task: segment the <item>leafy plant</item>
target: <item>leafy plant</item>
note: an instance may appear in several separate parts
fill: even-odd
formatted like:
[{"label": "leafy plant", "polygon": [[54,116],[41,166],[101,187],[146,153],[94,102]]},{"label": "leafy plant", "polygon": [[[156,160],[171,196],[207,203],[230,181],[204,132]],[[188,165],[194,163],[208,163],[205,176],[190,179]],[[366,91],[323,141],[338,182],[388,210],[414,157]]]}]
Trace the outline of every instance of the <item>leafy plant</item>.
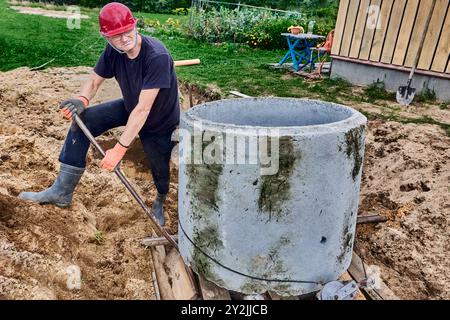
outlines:
[{"label": "leafy plant", "polygon": [[386,91],[384,82],[380,81],[378,81],[371,84],[367,87],[366,87],[364,91],[365,91],[366,100],[369,102],[373,102],[376,100],[386,100],[392,99],[394,98],[394,94]]},{"label": "leafy plant", "polygon": [[103,245],[105,242],[105,238],[102,232],[102,231],[97,230],[94,234],[90,239],[90,242],[95,244],[98,245]]},{"label": "leafy plant", "polygon": [[420,102],[434,102],[436,99],[436,94],[434,90],[430,89],[427,87],[425,87],[420,93],[416,95],[417,101]]},{"label": "leafy plant", "polygon": [[293,24],[304,24],[305,22],[299,14],[276,13],[264,10],[255,10],[247,8],[239,8],[231,9],[224,7],[204,9],[197,9],[193,12],[194,18],[191,23],[189,34],[192,38],[208,42],[224,42],[245,43],[253,47],[268,48],[278,48],[282,47],[285,40],[279,35],[283,32],[287,32],[287,27]]},{"label": "leafy plant", "polygon": [[173,37],[181,36],[183,34],[182,29],[182,23],[177,19],[172,18],[168,18],[163,24],[159,20],[153,19],[144,19],[140,21],[142,21],[142,25],[138,26],[144,31],[157,36],[164,35],[168,36]]},{"label": "leafy plant", "polygon": [[177,15],[185,15],[189,14],[190,10],[189,8],[176,8],[172,10],[171,13]]}]

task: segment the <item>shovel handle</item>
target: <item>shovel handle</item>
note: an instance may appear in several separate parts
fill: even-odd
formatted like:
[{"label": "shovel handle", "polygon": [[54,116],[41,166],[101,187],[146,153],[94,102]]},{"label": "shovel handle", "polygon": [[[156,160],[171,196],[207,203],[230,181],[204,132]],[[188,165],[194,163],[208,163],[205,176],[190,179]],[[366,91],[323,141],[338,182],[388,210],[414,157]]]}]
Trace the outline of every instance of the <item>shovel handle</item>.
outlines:
[{"label": "shovel handle", "polygon": [[176,67],[183,66],[187,66],[200,64],[200,59],[191,59],[189,60],[180,60],[174,61],[174,66]]},{"label": "shovel handle", "polygon": [[[178,244],[168,232],[158,223],[148,207],[121,171],[118,165],[114,170],[114,172],[133,196],[159,231],[169,242],[177,251],[179,251]],[[78,115],[74,113],[73,118],[79,127],[101,155],[105,157],[105,152],[102,148],[97,142],[94,137]]]}]

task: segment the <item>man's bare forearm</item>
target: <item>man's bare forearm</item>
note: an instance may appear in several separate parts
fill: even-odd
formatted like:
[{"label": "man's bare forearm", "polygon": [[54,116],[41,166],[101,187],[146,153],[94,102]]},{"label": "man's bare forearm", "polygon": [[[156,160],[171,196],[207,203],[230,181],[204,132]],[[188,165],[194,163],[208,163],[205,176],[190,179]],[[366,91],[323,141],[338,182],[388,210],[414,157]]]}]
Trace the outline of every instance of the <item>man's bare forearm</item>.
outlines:
[{"label": "man's bare forearm", "polygon": [[159,91],[159,89],[148,89],[146,90],[142,90],[140,95],[138,104],[135,108],[130,114],[129,118],[124,131],[121,136],[119,140],[120,143],[125,146],[129,146],[137,135],[144,125],[149,115],[152,108],[154,102]]},{"label": "man's bare forearm", "polygon": [[95,82],[91,79],[87,81],[86,81],[81,88],[80,93],[80,95],[86,97],[88,100],[92,100],[96,94],[99,87],[100,86],[96,86]]},{"label": "man's bare forearm", "polygon": [[119,140],[120,143],[125,146],[129,146],[142,128],[145,123],[148,116],[150,112],[150,108],[139,108],[137,107],[131,112],[127,123],[124,131],[121,136]]},{"label": "man's bare forearm", "polygon": [[93,73],[88,81],[85,82],[82,86],[80,91],[80,95],[85,97],[90,101],[93,99],[97,92],[99,88],[105,79]]}]

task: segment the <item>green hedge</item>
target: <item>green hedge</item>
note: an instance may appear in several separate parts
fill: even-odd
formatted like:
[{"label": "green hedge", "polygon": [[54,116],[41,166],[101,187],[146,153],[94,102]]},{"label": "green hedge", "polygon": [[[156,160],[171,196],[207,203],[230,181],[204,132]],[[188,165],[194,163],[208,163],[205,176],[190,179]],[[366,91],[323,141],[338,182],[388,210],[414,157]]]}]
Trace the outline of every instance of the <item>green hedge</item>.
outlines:
[{"label": "green hedge", "polygon": [[[223,2],[248,4],[250,5],[280,9],[295,9],[302,8],[302,11],[314,13],[314,15],[329,14],[335,12],[326,10],[331,7],[337,7],[339,0],[219,0]],[[191,0],[114,0],[123,3],[130,7],[131,9],[146,12],[154,12],[167,13],[177,8],[188,8],[191,4]],[[61,5],[78,5],[88,7],[101,7],[113,0],[51,0],[47,1],[37,0],[30,0],[34,2],[48,2]]]},{"label": "green hedge", "polygon": [[101,7],[108,3],[113,1],[122,3],[126,5],[133,11],[151,12],[160,13],[171,13],[173,9],[180,8],[188,8],[191,4],[191,0],[123,0],[56,0],[48,1],[30,0],[33,2],[47,2],[59,5],[77,5],[85,7]]}]

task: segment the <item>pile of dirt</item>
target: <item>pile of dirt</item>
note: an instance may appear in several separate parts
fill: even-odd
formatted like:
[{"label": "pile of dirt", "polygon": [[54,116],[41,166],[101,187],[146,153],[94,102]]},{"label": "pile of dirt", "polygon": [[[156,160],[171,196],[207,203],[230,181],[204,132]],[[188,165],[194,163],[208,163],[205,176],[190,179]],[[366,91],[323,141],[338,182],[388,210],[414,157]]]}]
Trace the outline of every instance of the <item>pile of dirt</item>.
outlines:
[{"label": "pile of dirt", "polygon": [[[87,169],[77,189],[72,207],[64,209],[22,201],[16,197],[20,191],[38,191],[52,184],[57,172],[59,152],[70,124],[61,118],[58,109],[59,102],[79,91],[80,84],[89,77],[89,67],[57,68],[32,72],[27,67],[0,74],[0,202],[0,298],[11,299],[35,298],[80,299],[155,299],[151,275],[153,268],[149,251],[140,245],[140,240],[151,234],[151,223],[117,178],[99,168],[100,154],[89,151]],[[358,226],[356,249],[367,263],[381,266],[383,279],[400,298],[409,299],[422,298],[429,299],[450,298],[450,293],[446,286],[449,281],[449,204],[448,200],[450,140],[438,126],[373,121],[369,123],[360,202],[360,213],[379,213],[389,218],[385,224]],[[140,144],[137,140],[126,156],[122,167],[125,174],[149,204],[156,191]],[[173,234],[177,232],[177,169],[173,168],[166,210],[167,230]],[[93,103],[120,97],[120,91],[114,81],[107,80]],[[98,140],[105,147],[111,147],[121,132],[113,129]],[[201,97],[193,100],[194,105],[205,100]],[[184,98],[185,109],[190,99]]]},{"label": "pile of dirt", "polygon": [[69,8],[65,11],[59,10],[53,10],[45,8],[33,7],[14,5],[15,6],[10,6],[10,8],[24,14],[40,15],[48,17],[68,19],[89,19],[89,16],[80,13],[75,11],[77,7],[73,7],[73,9]]},{"label": "pile of dirt", "polygon": [[378,213],[388,218],[388,222],[374,226],[360,226],[357,231],[358,239],[356,244],[357,250],[368,262],[381,267],[381,276],[392,290],[402,299],[450,299],[450,292],[448,288],[450,264],[449,254],[450,250],[450,206],[449,197],[450,165],[450,139],[438,126],[428,125],[402,124],[395,122],[374,121],[369,123],[359,209],[360,213]]},{"label": "pile of dirt", "polygon": [[[59,102],[71,96],[77,92],[81,83],[89,76],[89,68],[53,69],[43,72],[31,72],[25,67],[10,72],[0,73],[0,178],[2,182],[0,186],[0,298],[14,299],[19,298],[100,299],[154,299],[151,256],[148,250],[141,246],[140,239],[151,234],[151,225],[149,220],[115,176],[99,168],[100,156],[95,152],[89,151],[87,169],[78,186],[71,209],[62,209],[47,205],[38,205],[16,199],[18,193],[25,190],[38,191],[52,184],[57,173],[59,152],[70,124],[61,118],[58,108]],[[135,143],[124,161],[123,170],[143,196],[150,201],[156,192],[139,143]],[[172,183],[167,208],[170,233],[176,231],[176,213],[176,184]],[[107,81],[94,103],[120,96],[120,92],[113,82]],[[114,132],[99,139],[104,146],[111,145],[118,134]],[[177,181],[176,173],[172,181]],[[78,267],[82,274],[77,275]]]}]

